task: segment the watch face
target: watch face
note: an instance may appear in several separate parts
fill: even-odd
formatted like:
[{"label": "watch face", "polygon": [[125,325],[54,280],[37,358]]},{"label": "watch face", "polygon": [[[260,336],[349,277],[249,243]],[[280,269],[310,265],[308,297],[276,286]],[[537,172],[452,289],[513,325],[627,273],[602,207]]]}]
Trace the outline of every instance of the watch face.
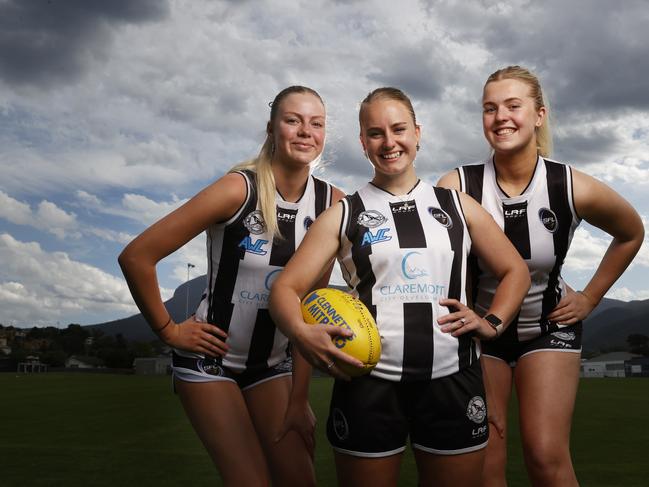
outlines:
[{"label": "watch face", "polygon": [[491,324],[494,328],[502,324],[502,320],[501,320],[496,316],[492,314],[488,314],[483,318]]}]

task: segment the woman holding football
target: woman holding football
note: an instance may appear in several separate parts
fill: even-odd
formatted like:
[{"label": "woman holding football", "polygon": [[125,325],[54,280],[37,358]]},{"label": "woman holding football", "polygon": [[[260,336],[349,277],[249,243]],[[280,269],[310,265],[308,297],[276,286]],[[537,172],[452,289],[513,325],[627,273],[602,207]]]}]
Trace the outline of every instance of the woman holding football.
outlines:
[{"label": "woman holding football", "polygon": [[[514,317],[530,284],[528,271],[516,251],[487,213],[469,197],[458,192],[430,186],[417,178],[414,165],[421,134],[410,99],[396,88],[380,88],[370,93],[360,105],[360,144],[374,168],[373,181],[322,214],[274,284],[271,294],[271,315],[311,364],[341,379],[347,378],[337,363],[359,364],[333,345],[327,330],[335,327],[328,325],[305,325],[300,312],[300,300],[336,256],[354,296],[358,297],[373,314],[381,335],[382,356],[371,374],[348,381],[335,381],[326,433],[334,449],[339,484],[345,486],[397,486],[402,453],[410,436],[422,486],[476,485],[480,479],[488,431],[482,376],[474,337],[494,339]],[[466,275],[468,254],[471,249],[484,260],[500,282],[486,320],[466,307]]]},{"label": "woman holding football", "polygon": [[[500,414],[493,422],[499,434],[492,434],[488,446],[482,486],[506,486],[506,428],[504,424],[512,387],[516,387],[524,457],[532,486],[578,486],[569,451],[569,439],[579,375],[582,323],[633,259],[643,240],[644,230],[640,217],[620,195],[599,181],[565,164],[548,159],[552,147],[547,108],[538,79],[524,67],[510,66],[495,72],[488,78],[483,91],[483,128],[494,154],[482,164],[463,166],[443,177],[438,185],[468,193],[490,213],[527,263],[532,284],[519,312],[505,332],[495,340],[482,343],[483,368],[488,381],[488,401],[490,409]],[[613,240],[593,276],[583,290],[575,292],[561,278],[560,271],[575,229],[583,219],[610,234]],[[496,279],[480,256],[473,276],[477,279],[474,302],[477,313],[482,316],[490,312],[495,295]]]},{"label": "woman holding football", "polygon": [[[282,269],[318,214],[343,195],[339,190],[310,175],[310,170],[320,157],[325,142],[325,109],[321,98],[313,89],[293,85],[280,92],[271,105],[266,138],[258,157],[233,169],[178,209],[149,228],[128,245],[118,258],[136,303],[153,329],[163,341],[174,348],[173,359],[174,385],[191,423],[221,474],[225,485],[240,486],[303,486],[316,485],[312,462],[315,419],[308,403],[308,384],[311,368],[298,354],[294,354],[294,372],[287,338],[277,330],[268,313],[268,295],[272,281]],[[203,231],[207,232],[208,268],[207,287],[195,315],[181,323],[174,322],[162,303],[156,277],[155,264]],[[324,271],[319,285],[327,285],[330,269]]]}]

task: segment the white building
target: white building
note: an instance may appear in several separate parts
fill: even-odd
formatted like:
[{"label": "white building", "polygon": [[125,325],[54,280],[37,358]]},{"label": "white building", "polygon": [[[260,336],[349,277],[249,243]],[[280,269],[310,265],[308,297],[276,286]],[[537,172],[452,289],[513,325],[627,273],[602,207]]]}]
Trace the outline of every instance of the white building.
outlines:
[{"label": "white building", "polygon": [[640,357],[640,355],[626,352],[611,352],[586,360],[582,361],[580,372],[580,377],[626,377],[624,362],[633,358]]},{"label": "white building", "polygon": [[136,358],[135,357],[133,365],[135,370],[135,374],[140,375],[165,375],[171,372],[171,357],[164,357]]}]

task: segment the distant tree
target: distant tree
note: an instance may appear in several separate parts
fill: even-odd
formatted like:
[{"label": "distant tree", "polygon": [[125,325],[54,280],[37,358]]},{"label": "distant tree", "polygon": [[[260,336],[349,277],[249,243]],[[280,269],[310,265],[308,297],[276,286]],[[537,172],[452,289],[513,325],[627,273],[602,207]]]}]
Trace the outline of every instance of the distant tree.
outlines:
[{"label": "distant tree", "polygon": [[40,359],[41,362],[47,364],[52,367],[63,367],[68,357],[64,351],[60,350],[54,350],[43,353]]},{"label": "distant tree", "polygon": [[130,344],[130,347],[135,357],[153,357],[156,355],[156,351],[154,347],[153,347],[151,343],[135,341]]},{"label": "distant tree", "polygon": [[66,354],[71,355],[75,355],[83,354],[84,352],[85,339],[90,335],[84,328],[77,324],[70,324],[67,328],[61,331],[59,337],[59,344]]},{"label": "distant tree", "polygon": [[640,354],[645,356],[649,356],[649,336],[642,334],[630,334],[627,338],[627,342],[632,353]]}]

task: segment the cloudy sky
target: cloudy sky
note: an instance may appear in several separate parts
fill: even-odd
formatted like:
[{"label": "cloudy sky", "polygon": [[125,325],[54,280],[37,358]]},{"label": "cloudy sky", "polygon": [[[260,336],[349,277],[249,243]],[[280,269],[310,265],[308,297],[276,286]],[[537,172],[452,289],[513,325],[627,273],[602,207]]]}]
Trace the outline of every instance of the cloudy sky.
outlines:
[{"label": "cloudy sky", "polygon": [[[605,0],[545,1],[401,1],[315,0],[241,1],[157,0],[0,0],[0,323],[7,325],[90,324],[128,316],[136,311],[115,259],[123,246],[152,222],[174,209],[237,162],[256,154],[262,141],[269,102],[279,90],[293,83],[314,87],[326,101],[328,113],[327,166],[318,174],[350,192],[367,180],[371,170],[358,145],[357,109],[360,100],[374,87],[394,84],[412,95],[424,138],[417,166],[421,177],[432,182],[457,164],[477,161],[489,155],[481,130],[480,90],[488,74],[508,64],[524,64],[539,74],[550,102],[555,134],[555,156],[605,181],[627,198],[647,222],[649,208],[649,64],[646,47],[649,13],[645,1],[610,2]],[[604,234],[585,224],[577,232],[563,275],[577,289],[584,286],[609,242]],[[200,236],[158,266],[164,298],[187,278],[187,262],[193,263],[192,278],[205,273],[204,237]],[[608,295],[625,300],[649,298],[649,250],[646,244],[633,264]]]}]

